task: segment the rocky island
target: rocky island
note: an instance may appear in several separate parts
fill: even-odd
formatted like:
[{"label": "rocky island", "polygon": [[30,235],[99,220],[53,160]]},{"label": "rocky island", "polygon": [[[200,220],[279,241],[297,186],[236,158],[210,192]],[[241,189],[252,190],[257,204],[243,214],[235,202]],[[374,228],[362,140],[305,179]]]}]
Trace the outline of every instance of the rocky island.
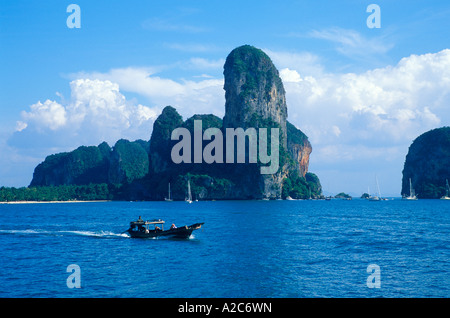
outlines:
[{"label": "rocky island", "polygon": [[450,180],[450,127],[443,127],[428,131],[415,139],[409,148],[405,161],[403,172],[402,185],[402,195],[409,195],[409,181],[411,178],[412,186],[415,190],[416,194],[419,198],[424,198],[437,199],[445,194],[446,179]]},{"label": "rocky island", "polygon": [[[173,200],[184,200],[187,194],[187,183],[189,179],[193,198],[202,200],[225,199],[273,199],[318,197],[322,195],[322,190],[318,176],[308,172],[309,159],[312,149],[307,137],[303,132],[287,121],[288,112],[283,84],[278,72],[271,60],[262,50],[249,45],[244,45],[233,50],[228,56],[224,65],[225,115],[223,119],[211,114],[195,115],[184,121],[174,107],[166,106],[154,123],[152,134],[148,142],[140,140],[132,142],[120,139],[112,148],[104,142],[98,146],[82,146],[71,152],[52,155],[36,167],[30,187],[36,189],[52,186],[81,186],[103,184],[102,190],[108,189],[108,199],[145,200],[163,200],[168,194],[168,185],[171,184],[171,192]],[[174,163],[171,157],[171,150],[178,141],[172,139],[172,132],[178,128],[185,128],[194,136],[195,123],[201,121],[201,134],[212,127],[225,134],[228,128],[266,128],[270,131],[275,127],[279,132],[279,157],[276,173],[262,174],[260,170],[262,163],[239,162],[232,163],[204,162]],[[249,144],[245,150],[245,159],[249,157]]]}]

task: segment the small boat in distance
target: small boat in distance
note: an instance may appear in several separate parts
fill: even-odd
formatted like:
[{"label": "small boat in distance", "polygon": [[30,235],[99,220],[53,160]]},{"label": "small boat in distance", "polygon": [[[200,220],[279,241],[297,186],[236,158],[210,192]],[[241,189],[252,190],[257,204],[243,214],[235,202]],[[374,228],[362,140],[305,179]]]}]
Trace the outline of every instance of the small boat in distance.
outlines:
[{"label": "small boat in distance", "polygon": [[410,194],[409,196],[405,196],[401,199],[406,200],[418,200],[418,199],[415,194],[415,190],[412,187],[412,185],[411,178],[409,179],[410,187]]},{"label": "small boat in distance", "polygon": [[367,199],[370,201],[380,201],[380,198],[377,196],[372,196],[370,193],[370,189],[368,186],[368,195]]},{"label": "small boat in distance", "polygon": [[446,194],[439,199],[444,200],[450,200],[450,189],[448,181],[448,179],[446,179]]},{"label": "small boat in distance", "polygon": [[[132,238],[151,238],[163,236],[167,237],[180,238],[184,239],[189,237],[193,231],[201,228],[204,223],[196,223],[189,226],[176,227],[173,223],[169,230],[164,230],[164,223],[166,222],[160,219],[149,221],[144,221],[141,217],[136,221],[130,222],[130,228],[122,233],[129,233]],[[149,227],[152,226],[153,228]]]},{"label": "small boat in distance", "polygon": [[377,196],[371,196],[369,191],[369,195],[368,200],[371,201],[385,201],[389,200],[387,198],[383,198],[381,195],[380,189],[377,176],[376,177],[376,182],[377,186],[378,194]]}]

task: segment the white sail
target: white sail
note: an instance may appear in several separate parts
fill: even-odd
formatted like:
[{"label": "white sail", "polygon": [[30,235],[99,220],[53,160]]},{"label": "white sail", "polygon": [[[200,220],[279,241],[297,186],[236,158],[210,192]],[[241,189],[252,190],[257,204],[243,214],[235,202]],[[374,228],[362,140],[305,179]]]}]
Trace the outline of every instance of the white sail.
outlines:
[{"label": "white sail", "polygon": [[170,182],[168,185],[168,198],[164,198],[166,199],[164,200],[169,202],[174,200],[171,199],[171,193]]},{"label": "white sail", "polygon": [[190,181],[188,179],[188,198],[187,196],[186,202],[191,203],[192,203],[192,198],[190,185]]},{"label": "white sail", "polygon": [[[376,196],[372,196],[371,197],[370,192],[369,193],[369,201],[379,201],[381,200],[380,191],[378,183],[378,180],[376,176],[376,180],[378,192],[378,196],[374,195]],[[368,191],[370,191],[369,187],[368,190]]]},{"label": "white sail", "polygon": [[411,178],[409,179],[410,187],[410,195],[406,197],[402,198],[405,200],[417,200],[417,198],[415,194],[415,191],[412,187],[412,185]]}]

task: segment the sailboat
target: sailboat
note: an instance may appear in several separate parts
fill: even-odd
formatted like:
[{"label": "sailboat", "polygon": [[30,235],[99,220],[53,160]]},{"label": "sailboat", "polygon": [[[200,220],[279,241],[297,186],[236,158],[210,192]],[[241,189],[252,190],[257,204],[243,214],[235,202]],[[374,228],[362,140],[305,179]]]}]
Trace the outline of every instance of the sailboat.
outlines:
[{"label": "sailboat", "polygon": [[192,203],[192,198],[191,191],[190,182],[188,179],[188,196],[185,201],[188,203]]},{"label": "sailboat", "polygon": [[[371,201],[380,201],[379,192],[379,186],[378,189],[378,196],[372,196],[370,195],[370,191],[368,187],[368,192],[369,190],[368,194],[369,194],[368,200]],[[378,185],[378,179],[377,181],[377,187]]]},{"label": "sailboat", "polygon": [[170,182],[168,185],[168,198],[165,198],[165,201],[169,202],[173,201],[171,198],[171,193]]},{"label": "sailboat", "polygon": [[415,190],[412,187],[412,185],[411,178],[409,179],[410,187],[410,195],[406,197],[401,198],[404,200],[418,200],[415,194]]},{"label": "sailboat", "polygon": [[444,200],[450,200],[450,189],[448,181],[448,179],[446,179],[446,194],[439,199]]}]

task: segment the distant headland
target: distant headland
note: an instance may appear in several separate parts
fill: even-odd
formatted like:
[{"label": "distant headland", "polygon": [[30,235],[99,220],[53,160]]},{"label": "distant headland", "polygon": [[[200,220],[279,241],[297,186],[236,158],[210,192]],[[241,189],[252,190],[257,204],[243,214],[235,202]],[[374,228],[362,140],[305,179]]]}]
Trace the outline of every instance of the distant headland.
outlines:
[{"label": "distant headland", "polygon": [[412,185],[418,198],[423,198],[436,199],[440,198],[446,194],[446,180],[450,180],[450,127],[443,127],[428,131],[416,138],[410,146],[406,157],[403,172],[401,195],[409,195],[410,187],[409,180],[411,180]]}]

